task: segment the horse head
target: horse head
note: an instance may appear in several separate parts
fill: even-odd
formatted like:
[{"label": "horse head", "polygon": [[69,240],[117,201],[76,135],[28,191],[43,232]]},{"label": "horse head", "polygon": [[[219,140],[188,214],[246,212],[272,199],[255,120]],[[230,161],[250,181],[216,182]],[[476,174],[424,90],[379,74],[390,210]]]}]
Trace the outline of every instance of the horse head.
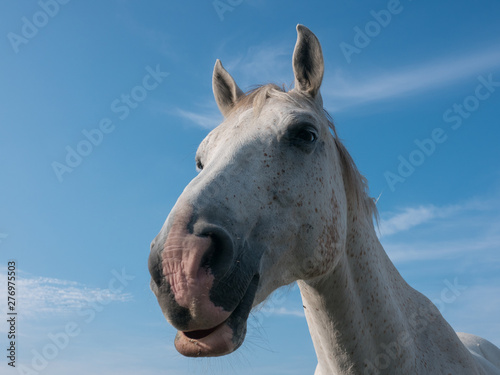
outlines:
[{"label": "horse head", "polygon": [[349,162],[348,154],[342,152],[334,134],[333,126],[323,108],[320,90],[324,68],[321,46],[315,34],[300,24],[297,28],[298,36],[293,55],[294,88],[287,92],[275,85],[262,86],[245,94],[217,59],[213,75],[213,89],[216,102],[225,120],[203,140],[196,154],[196,163],[199,173],[186,187],[173,208],[160,232],[151,244],[149,267],[152,278],[151,285],[166,318],[178,331],[175,342],[178,351],[187,356],[215,356],[227,354],[237,349],[244,341],[247,319],[252,308],[268,297],[275,289],[299,279],[311,279],[329,272],[336,264],[346,236],[347,200],[344,184],[344,164]]}]

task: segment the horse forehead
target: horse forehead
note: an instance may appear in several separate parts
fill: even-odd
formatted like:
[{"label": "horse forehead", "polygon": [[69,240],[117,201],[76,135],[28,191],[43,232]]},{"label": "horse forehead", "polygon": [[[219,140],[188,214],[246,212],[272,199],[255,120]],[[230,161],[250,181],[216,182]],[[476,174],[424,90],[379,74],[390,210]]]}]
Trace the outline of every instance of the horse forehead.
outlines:
[{"label": "horse forehead", "polygon": [[221,127],[220,131],[224,131],[227,129],[235,130],[243,134],[250,134],[256,132],[262,132],[266,130],[271,130],[276,131],[284,127],[289,123],[300,120],[307,120],[313,122],[321,122],[321,116],[314,109],[305,107],[298,107],[296,104],[274,98],[270,98],[264,107],[259,111],[252,107],[248,108],[237,114],[230,119],[225,127]]},{"label": "horse forehead", "polygon": [[267,103],[263,108],[259,117],[271,117],[280,120],[277,124],[285,124],[297,118],[303,118],[307,117],[319,121],[321,116],[316,109],[304,102],[302,106],[299,101],[291,101],[280,98],[270,98]]},{"label": "horse forehead", "polygon": [[322,123],[322,116],[313,108],[298,106],[296,103],[278,98],[269,98],[261,109],[252,106],[242,109],[238,112],[233,114],[211,132],[202,143],[201,149],[209,149],[213,150],[222,147],[227,150],[228,145],[234,145],[236,148],[249,143],[261,143],[263,138],[272,139],[268,137],[273,134],[279,138],[286,130],[288,124],[302,121],[316,123]]}]

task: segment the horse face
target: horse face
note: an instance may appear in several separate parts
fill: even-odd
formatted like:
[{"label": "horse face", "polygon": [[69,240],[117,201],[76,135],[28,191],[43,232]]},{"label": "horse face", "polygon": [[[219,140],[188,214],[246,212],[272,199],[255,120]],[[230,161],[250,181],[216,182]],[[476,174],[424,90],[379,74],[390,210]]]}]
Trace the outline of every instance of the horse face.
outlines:
[{"label": "horse face", "polygon": [[[294,54],[295,89],[286,94],[270,86],[264,86],[252,94],[252,103],[243,106],[245,97],[232,78],[217,61],[214,71],[214,92],[217,103],[226,120],[210,133],[197,150],[196,162],[200,172],[184,190],[151,247],[149,266],[152,277],[151,286],[168,321],[179,330],[175,343],[177,350],[186,356],[217,356],[232,352],[242,344],[246,331],[246,322],[251,308],[262,301],[275,289],[298,279],[309,279],[327,272],[335,264],[335,256],[326,250],[342,238],[342,224],[334,225],[345,208],[345,197],[334,192],[344,192],[337,152],[322,108],[319,90],[323,67],[320,47],[314,35],[306,28],[298,28],[299,36]],[[301,64],[309,65],[308,71]]]}]

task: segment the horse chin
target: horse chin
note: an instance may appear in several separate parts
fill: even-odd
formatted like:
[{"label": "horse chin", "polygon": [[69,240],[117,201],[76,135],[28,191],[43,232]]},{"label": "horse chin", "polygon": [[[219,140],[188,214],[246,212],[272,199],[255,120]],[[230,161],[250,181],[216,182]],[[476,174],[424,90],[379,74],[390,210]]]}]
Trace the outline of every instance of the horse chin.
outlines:
[{"label": "horse chin", "polygon": [[[243,327],[239,327],[235,330],[228,325],[228,322],[224,322],[213,328],[208,330],[190,331],[186,332],[182,331],[178,331],[175,340],[175,346],[178,352],[183,355],[189,357],[215,357],[229,354],[240,347],[244,340],[246,329],[246,320]],[[242,332],[236,335],[235,332]]]}]

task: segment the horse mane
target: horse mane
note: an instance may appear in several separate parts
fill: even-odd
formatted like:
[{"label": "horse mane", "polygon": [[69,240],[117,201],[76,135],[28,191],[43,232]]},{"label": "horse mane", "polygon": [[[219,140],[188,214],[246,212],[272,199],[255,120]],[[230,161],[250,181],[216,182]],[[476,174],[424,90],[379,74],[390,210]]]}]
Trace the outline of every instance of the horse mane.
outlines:
[{"label": "horse mane", "polygon": [[[323,107],[322,109],[326,118],[339,154],[342,167],[344,180],[346,185],[346,192],[347,198],[352,200],[367,217],[374,217],[378,224],[378,212],[375,200],[369,196],[369,192],[367,179],[360,173],[351,156],[339,138],[331,116]],[[263,85],[259,85],[246,92],[235,104],[230,113],[235,113],[240,109],[252,107],[256,116],[260,113],[267,99],[273,97],[278,97],[292,103],[298,107],[318,107],[312,98],[297,92],[293,92],[294,95],[287,91],[284,85],[281,87],[272,83]]]}]

